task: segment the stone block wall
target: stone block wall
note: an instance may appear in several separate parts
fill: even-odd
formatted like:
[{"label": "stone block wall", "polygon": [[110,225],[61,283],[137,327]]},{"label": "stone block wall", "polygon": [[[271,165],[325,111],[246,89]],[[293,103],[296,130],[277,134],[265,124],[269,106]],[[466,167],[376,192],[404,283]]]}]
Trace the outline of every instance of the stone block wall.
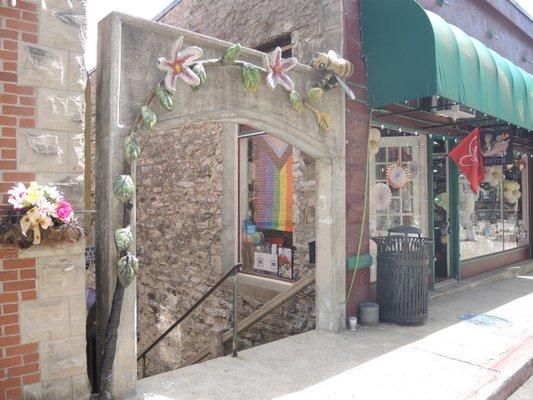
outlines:
[{"label": "stone block wall", "polygon": [[[0,6],[0,104],[2,111],[0,118],[0,185],[2,215],[9,208],[6,192],[17,182],[28,183],[35,180],[39,183],[55,185],[63,192],[76,211],[83,210],[84,137],[83,133],[85,72],[83,61],[83,47],[85,39],[85,0],[73,0],[73,10],[62,0],[47,0],[47,10],[42,9],[37,0],[19,1],[14,8],[3,1]],[[80,399],[88,397],[85,348],[85,317],[86,313],[84,243],[80,242],[76,244],[40,245],[23,250],[13,247],[0,246],[0,399]]]}]

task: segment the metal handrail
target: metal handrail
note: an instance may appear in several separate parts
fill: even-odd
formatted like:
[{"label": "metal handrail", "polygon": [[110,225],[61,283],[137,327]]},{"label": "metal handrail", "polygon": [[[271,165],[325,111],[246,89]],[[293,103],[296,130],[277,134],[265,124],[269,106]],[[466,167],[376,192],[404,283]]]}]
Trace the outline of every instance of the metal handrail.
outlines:
[{"label": "metal handrail", "polygon": [[143,377],[146,376],[146,357],[149,352],[182,322],[220,286],[221,286],[224,281],[231,276],[233,276],[233,281],[232,322],[233,333],[232,350],[233,357],[237,357],[237,279],[237,274],[242,266],[242,264],[236,264],[219,279],[214,286],[210,288],[207,292],[162,334],[153,342],[136,358],[138,362],[141,358],[143,361]]}]

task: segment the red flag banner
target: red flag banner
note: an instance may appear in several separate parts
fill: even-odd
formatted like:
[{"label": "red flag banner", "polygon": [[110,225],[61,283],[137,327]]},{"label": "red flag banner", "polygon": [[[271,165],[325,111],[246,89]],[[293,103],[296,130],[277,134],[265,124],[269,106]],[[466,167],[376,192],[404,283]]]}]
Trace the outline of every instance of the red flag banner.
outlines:
[{"label": "red flag banner", "polygon": [[464,138],[462,139],[460,143],[449,152],[448,155],[456,164],[460,170],[468,180],[471,188],[474,193],[478,193],[480,185],[484,178],[484,173],[483,156],[480,143],[480,132],[479,128],[476,128]]}]

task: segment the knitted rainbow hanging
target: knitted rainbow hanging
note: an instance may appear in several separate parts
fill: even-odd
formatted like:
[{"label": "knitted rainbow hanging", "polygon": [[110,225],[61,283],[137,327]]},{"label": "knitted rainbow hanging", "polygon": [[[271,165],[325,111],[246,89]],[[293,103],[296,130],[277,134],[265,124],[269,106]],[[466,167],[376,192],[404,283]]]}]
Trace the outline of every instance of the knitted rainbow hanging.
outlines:
[{"label": "knitted rainbow hanging", "polygon": [[259,229],[269,229],[289,232],[293,231],[292,215],[293,197],[293,170],[292,147],[270,135],[255,136],[252,143],[253,153],[253,160],[255,165],[254,178],[254,198],[253,203],[254,207],[253,220]]}]

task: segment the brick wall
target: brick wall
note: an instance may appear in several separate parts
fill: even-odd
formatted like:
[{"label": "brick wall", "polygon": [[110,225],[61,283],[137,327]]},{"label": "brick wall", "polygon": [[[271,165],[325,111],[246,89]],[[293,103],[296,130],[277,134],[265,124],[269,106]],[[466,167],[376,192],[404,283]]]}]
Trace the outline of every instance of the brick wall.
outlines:
[{"label": "brick wall", "polygon": [[[74,9],[70,10],[63,0],[47,0],[47,10],[40,9],[38,0],[18,1],[16,7],[8,6],[6,1],[0,4],[0,192],[2,196],[0,207],[2,215],[8,208],[6,192],[19,181],[27,184],[31,181],[59,186],[76,210],[83,210],[83,101],[84,73],[82,52],[83,48],[85,3],[79,0],[73,1]],[[77,399],[86,397],[88,391],[85,362],[85,297],[83,243],[76,244],[42,245],[23,250],[0,245],[0,399]],[[40,145],[51,138],[54,146],[44,149]]]},{"label": "brick wall", "polygon": [[[347,258],[357,255],[361,226],[362,228],[364,193],[365,172],[367,164],[367,147],[370,117],[370,111],[364,102],[366,98],[366,69],[365,64],[361,57],[361,44],[360,23],[359,0],[343,0],[344,46],[343,55],[354,64],[354,73],[348,81],[361,86],[353,88],[357,98],[362,101],[346,101],[345,129],[346,137],[346,249]],[[359,303],[370,298],[370,268],[362,268],[357,271],[353,290],[347,302],[346,316],[357,314]],[[366,215],[361,254],[365,254],[369,252],[368,231],[368,215]],[[351,284],[353,272],[348,272],[346,290],[348,291]]]},{"label": "brick wall", "polygon": [[0,256],[2,260],[2,268],[0,272],[0,284],[2,288],[0,295],[0,305],[1,309],[0,320],[0,346],[2,353],[0,360],[0,399],[17,399],[22,397],[22,385],[34,384],[40,380],[39,350],[37,342],[23,344],[21,340],[20,318],[19,307],[21,302],[35,300],[37,296],[36,291],[36,258],[17,259],[17,249],[9,248],[0,249]]}]

